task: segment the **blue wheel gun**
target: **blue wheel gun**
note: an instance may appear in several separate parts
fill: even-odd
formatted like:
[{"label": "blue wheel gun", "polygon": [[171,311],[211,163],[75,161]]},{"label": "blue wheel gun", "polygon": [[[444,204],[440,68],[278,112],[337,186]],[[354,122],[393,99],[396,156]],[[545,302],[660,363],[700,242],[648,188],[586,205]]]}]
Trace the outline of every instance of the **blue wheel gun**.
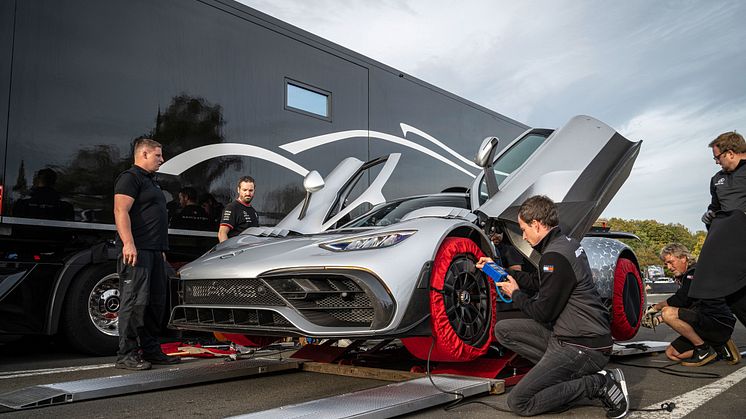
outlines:
[{"label": "blue wheel gun", "polygon": [[[488,262],[482,267],[482,271],[486,274],[496,283],[500,282],[507,281],[508,272],[500,266],[493,262]],[[503,302],[508,303],[512,303],[512,298],[507,298],[502,292],[499,286],[496,285],[496,290],[499,297]]]}]

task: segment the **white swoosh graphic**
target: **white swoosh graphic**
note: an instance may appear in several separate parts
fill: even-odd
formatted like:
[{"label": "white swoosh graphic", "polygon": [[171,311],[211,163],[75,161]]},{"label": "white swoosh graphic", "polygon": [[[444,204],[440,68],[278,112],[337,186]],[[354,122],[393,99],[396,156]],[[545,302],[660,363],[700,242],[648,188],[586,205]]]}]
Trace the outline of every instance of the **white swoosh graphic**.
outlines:
[{"label": "white swoosh graphic", "polygon": [[253,145],[236,143],[221,143],[208,145],[189,150],[174,157],[165,162],[160,168],[159,172],[174,175],[179,175],[197,164],[212,158],[233,155],[254,157],[274,163],[289,169],[304,177],[309,171],[291,160],[274,152]]},{"label": "white swoosh graphic", "polygon": [[458,159],[470,166],[478,170],[482,170],[479,166],[470,160],[464,157],[435,138],[428,134],[416,128],[404,123],[400,123],[400,126],[405,137],[408,132],[413,133],[423,138],[424,138],[440,147]]},{"label": "white swoosh graphic", "polygon": [[391,142],[413,149],[430,156],[456,169],[473,178],[477,176],[439,154],[423,146],[403,138],[381,132],[364,130],[349,130],[317,136],[299,140],[279,146],[283,149],[293,154],[297,154],[306,150],[337,141],[355,138],[365,137],[376,138]]}]

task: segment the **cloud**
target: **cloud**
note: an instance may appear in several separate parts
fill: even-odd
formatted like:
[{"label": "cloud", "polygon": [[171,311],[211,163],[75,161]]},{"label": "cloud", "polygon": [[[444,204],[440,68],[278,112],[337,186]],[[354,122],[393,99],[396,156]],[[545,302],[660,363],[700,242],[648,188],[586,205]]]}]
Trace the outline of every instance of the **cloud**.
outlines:
[{"label": "cloud", "polygon": [[652,219],[667,223],[681,223],[693,231],[704,229],[699,218],[710,202],[709,189],[709,178],[721,168],[712,160],[712,152],[707,146],[711,140],[721,133],[742,124],[746,117],[746,103],[739,106],[691,106],[677,107],[673,105],[652,109],[634,117],[617,130],[631,140],[643,140],[642,149],[628,180],[604,212],[606,216],[639,219]]},{"label": "cloud", "polygon": [[576,114],[588,114],[600,119],[632,138],[646,140],[630,178],[604,213],[625,218],[646,218],[681,223],[692,229],[700,229],[699,217],[709,201],[708,180],[717,169],[706,146],[718,133],[734,129],[745,131],[746,101],[746,49],[743,41],[746,37],[746,4],[738,0],[710,2],[653,2],[645,0],[624,1],[530,0],[517,1],[471,0],[456,2],[442,0],[362,1],[243,0],[248,5],[531,126],[558,127]]}]

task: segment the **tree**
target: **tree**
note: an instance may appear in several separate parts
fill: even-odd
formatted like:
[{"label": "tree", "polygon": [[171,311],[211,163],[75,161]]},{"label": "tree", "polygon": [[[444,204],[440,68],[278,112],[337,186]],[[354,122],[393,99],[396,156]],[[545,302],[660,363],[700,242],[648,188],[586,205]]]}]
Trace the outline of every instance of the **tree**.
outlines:
[{"label": "tree", "polygon": [[641,240],[622,240],[634,250],[641,268],[651,265],[661,265],[659,254],[660,250],[667,244],[676,242],[682,244],[692,251],[695,256],[699,254],[706,232],[700,231],[694,234],[682,224],[676,223],[663,224],[654,220],[626,220],[618,218],[610,218],[607,225],[614,231],[622,231],[635,234]]}]

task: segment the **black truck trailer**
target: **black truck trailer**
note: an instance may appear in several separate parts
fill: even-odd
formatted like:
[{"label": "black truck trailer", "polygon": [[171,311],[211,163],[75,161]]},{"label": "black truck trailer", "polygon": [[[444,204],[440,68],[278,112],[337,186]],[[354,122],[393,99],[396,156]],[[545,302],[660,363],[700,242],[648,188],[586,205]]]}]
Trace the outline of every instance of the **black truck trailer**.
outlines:
[{"label": "black truck trailer", "polygon": [[[245,174],[256,178],[255,203],[262,224],[273,225],[301,200],[303,175],[313,168],[325,175],[344,157],[353,156],[365,161],[393,152],[402,152],[402,160],[384,190],[387,198],[440,191],[454,185],[468,185],[479,170],[469,162],[482,138],[492,135],[511,140],[528,127],[401,72],[252,9],[229,0],[133,0],[123,1],[67,0],[61,3],[42,0],[8,0],[0,2],[0,336],[64,334],[77,349],[104,355],[116,349],[118,289],[113,242],[113,185],[117,174],[131,165],[131,140],[145,134],[162,143],[170,172],[157,175],[173,211],[178,213],[177,196],[180,189],[191,186],[210,215],[232,199],[236,180]],[[169,262],[177,268],[217,243],[215,224],[170,229]],[[303,148],[282,147],[309,137]]]}]

